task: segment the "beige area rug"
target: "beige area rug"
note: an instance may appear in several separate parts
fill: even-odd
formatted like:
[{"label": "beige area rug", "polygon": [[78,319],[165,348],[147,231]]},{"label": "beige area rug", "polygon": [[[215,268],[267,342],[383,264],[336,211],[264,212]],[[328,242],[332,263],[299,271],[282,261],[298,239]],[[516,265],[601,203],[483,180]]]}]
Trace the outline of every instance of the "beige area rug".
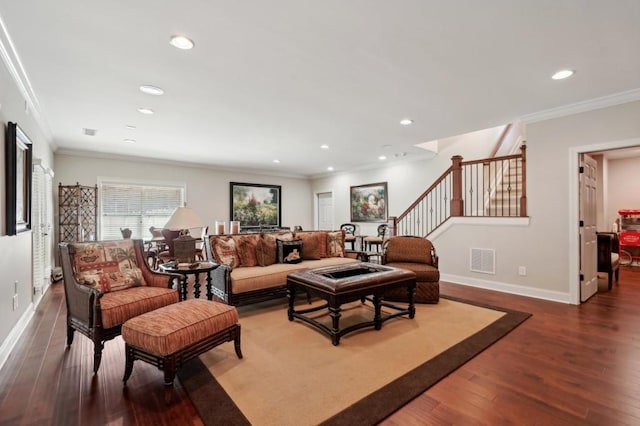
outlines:
[{"label": "beige area rug", "polygon": [[[179,373],[179,377],[206,424],[302,425],[331,424],[372,424],[383,419],[507,333],[527,318],[529,314],[482,306],[442,298],[437,305],[416,305],[416,319],[400,317],[385,322],[379,331],[367,328],[342,336],[339,346],[332,346],[329,336],[298,320],[291,322],[287,319],[286,304],[281,301],[253,305],[239,308],[244,359],[237,359],[231,343],[218,346],[185,366]],[[343,306],[342,326],[374,317],[371,305],[357,302]],[[320,319],[330,324],[329,316]]]}]

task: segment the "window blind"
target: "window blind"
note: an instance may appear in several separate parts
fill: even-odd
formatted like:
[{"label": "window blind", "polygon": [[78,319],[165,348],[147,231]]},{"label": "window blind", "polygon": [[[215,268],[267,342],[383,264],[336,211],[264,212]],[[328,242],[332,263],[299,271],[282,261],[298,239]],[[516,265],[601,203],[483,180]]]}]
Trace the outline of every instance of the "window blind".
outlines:
[{"label": "window blind", "polygon": [[150,239],[151,235],[148,229],[152,226],[162,229],[176,208],[184,204],[184,196],[185,190],[184,186],[161,185],[117,182],[100,182],[99,186],[100,208],[100,239],[122,239],[121,228],[129,228],[132,232],[131,238]]}]

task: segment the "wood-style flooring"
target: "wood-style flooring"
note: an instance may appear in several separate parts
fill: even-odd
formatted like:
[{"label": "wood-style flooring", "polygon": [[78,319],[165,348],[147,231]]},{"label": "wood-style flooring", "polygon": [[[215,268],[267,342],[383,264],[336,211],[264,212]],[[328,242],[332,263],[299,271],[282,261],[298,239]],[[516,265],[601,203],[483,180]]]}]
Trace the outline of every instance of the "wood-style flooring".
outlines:
[{"label": "wood-style flooring", "polygon": [[[529,312],[534,315],[526,322],[384,421],[385,425],[640,425],[640,267],[625,267],[620,273],[620,280],[609,293],[604,279],[600,280],[600,292],[579,307],[445,283],[441,283],[441,293]],[[92,343],[78,332],[70,349],[65,348],[65,329],[66,307],[61,283],[55,283],[45,295],[28,327],[0,372],[0,425],[197,425],[203,424],[193,406],[176,378],[173,404],[166,407],[163,401],[163,377],[159,369],[137,361],[127,387],[123,388],[124,353],[121,338],[107,342],[101,367],[97,376],[92,375]]]}]

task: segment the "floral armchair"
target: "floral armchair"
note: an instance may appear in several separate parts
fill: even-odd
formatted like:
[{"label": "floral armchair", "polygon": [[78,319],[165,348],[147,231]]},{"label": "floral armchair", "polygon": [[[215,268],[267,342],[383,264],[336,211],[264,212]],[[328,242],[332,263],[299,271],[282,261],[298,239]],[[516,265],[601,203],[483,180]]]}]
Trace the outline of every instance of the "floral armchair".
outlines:
[{"label": "floral armchair", "polygon": [[181,280],[180,275],[152,271],[146,261],[141,240],[126,239],[111,241],[91,241],[60,244],[60,259],[63,271],[64,286],[67,309],[67,347],[71,347],[76,329],[94,342],[94,375],[98,371],[105,342],[121,334],[121,325],[129,319],[147,312],[179,301],[178,285],[173,288],[174,280]]}]

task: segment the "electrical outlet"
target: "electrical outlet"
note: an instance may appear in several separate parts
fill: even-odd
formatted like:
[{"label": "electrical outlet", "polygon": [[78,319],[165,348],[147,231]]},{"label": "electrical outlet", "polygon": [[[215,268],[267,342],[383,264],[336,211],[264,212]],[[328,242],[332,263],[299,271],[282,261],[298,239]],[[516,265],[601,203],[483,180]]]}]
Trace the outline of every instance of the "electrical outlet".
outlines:
[{"label": "electrical outlet", "polygon": [[18,309],[18,294],[14,294],[13,297],[13,309],[14,311]]},{"label": "electrical outlet", "polygon": [[520,266],[518,270],[520,276],[526,276],[526,267],[524,266]]}]

